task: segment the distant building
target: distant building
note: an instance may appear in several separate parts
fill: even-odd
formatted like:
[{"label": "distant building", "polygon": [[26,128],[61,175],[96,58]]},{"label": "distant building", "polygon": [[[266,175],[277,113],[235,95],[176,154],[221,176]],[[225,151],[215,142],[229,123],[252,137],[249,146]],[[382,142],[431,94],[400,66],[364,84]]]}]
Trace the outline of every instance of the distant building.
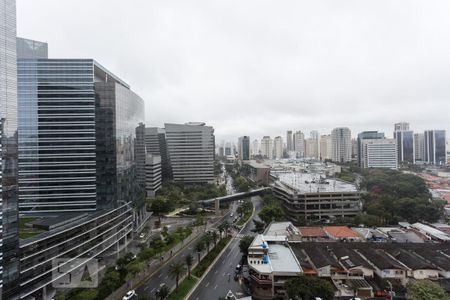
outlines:
[{"label": "distant building", "polygon": [[281,136],[276,136],[274,140],[274,150],[273,157],[276,159],[281,159],[283,156],[283,141]]},{"label": "distant building", "polygon": [[298,131],[294,133],[293,138],[294,149],[292,149],[296,152],[297,156],[297,157],[301,158],[305,156],[305,138],[304,134],[300,131]]},{"label": "distant building", "polygon": [[414,149],[415,161],[421,161],[421,162],[425,161],[425,140],[424,133],[417,133],[415,134],[414,135]]},{"label": "distant building", "polygon": [[231,156],[232,154],[232,146],[230,142],[227,142],[225,145],[225,156]]},{"label": "distant building", "polygon": [[[172,178],[171,166],[170,165],[169,156],[167,150],[167,146],[165,129],[161,128],[153,127],[146,127],[145,130],[145,137],[146,153],[161,157],[161,162],[162,180],[167,180]],[[223,156],[223,153],[220,155],[220,151],[224,152],[223,151],[223,147],[220,149],[219,147],[219,156]]]},{"label": "distant building", "polygon": [[319,153],[318,154],[319,149],[319,140],[314,138],[309,138],[305,140],[305,157],[307,158],[314,159],[318,159]]},{"label": "distant building", "polygon": [[287,149],[288,153],[290,151],[293,151],[293,138],[292,131],[290,130],[288,131],[287,132],[286,141]]},{"label": "distant building", "polygon": [[396,139],[398,156],[398,161],[399,163],[404,162],[414,163],[415,162],[414,143],[414,132],[409,130],[396,130],[398,131],[394,131],[394,139]]},{"label": "distant building", "polygon": [[172,173],[174,181],[188,183],[213,183],[215,178],[214,173],[215,140],[213,127],[204,125],[206,123],[187,123],[185,124],[165,124],[167,146]]},{"label": "distant building", "polygon": [[446,130],[428,130],[424,132],[425,155],[425,162],[429,164],[439,165],[443,165],[447,162],[446,155]]},{"label": "distant building", "polygon": [[332,161],[343,163],[351,161],[352,145],[351,140],[351,132],[349,128],[345,127],[340,127],[342,128],[337,128],[333,129],[331,134],[332,142]]},{"label": "distant building", "polygon": [[147,197],[154,197],[157,191],[160,189],[162,181],[161,161],[161,157],[157,155],[147,154],[145,162],[145,188]]},{"label": "distant building", "polygon": [[397,131],[409,131],[410,129],[409,130],[410,126],[409,123],[405,122],[398,122],[400,123],[395,123],[394,126],[394,132]]},{"label": "distant building", "polygon": [[362,153],[363,163],[361,167],[366,168],[383,168],[398,169],[398,161],[396,139],[363,139],[362,142]]},{"label": "distant building", "polygon": [[331,135],[322,135],[320,139],[320,159],[323,160],[328,160],[332,159],[332,142]]},{"label": "distant building", "polygon": [[264,136],[261,141],[261,146],[260,150],[261,154],[264,158],[271,159],[273,158],[273,140],[269,137],[271,136]]},{"label": "distant building", "polygon": [[253,140],[251,148],[251,153],[253,157],[259,155],[259,143],[257,139]]},{"label": "distant building", "polygon": [[240,159],[243,160],[249,160],[250,158],[250,137],[248,136],[243,136],[239,138],[238,143],[238,154]]},{"label": "distant building", "polygon": [[358,134],[357,141],[358,152],[357,154],[358,166],[362,167],[364,165],[363,144],[363,140],[368,139],[372,140],[377,139],[383,139],[385,138],[385,134],[377,131],[365,131]]}]

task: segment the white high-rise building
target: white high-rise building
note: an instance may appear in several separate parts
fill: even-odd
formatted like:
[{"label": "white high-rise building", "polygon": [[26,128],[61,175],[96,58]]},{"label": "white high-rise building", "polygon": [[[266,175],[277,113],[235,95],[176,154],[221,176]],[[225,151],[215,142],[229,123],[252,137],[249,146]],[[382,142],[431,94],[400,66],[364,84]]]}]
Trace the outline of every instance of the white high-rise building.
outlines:
[{"label": "white high-rise building", "polygon": [[319,152],[318,145],[318,140],[313,138],[310,138],[305,140],[305,157],[307,158],[314,159],[318,159]]},{"label": "white high-rise building", "polygon": [[320,139],[320,156],[321,160],[332,159],[332,142],[331,135],[322,135]]},{"label": "white high-rise building", "polygon": [[270,159],[273,158],[273,140],[269,137],[271,136],[264,136],[261,141],[261,146],[260,150],[261,154],[264,158]]},{"label": "white high-rise building", "polygon": [[281,136],[276,136],[274,140],[274,158],[277,159],[281,159],[283,156],[283,141]]},{"label": "white high-rise building", "polygon": [[341,128],[336,128],[332,130],[331,136],[332,142],[332,161],[339,162],[343,163],[351,161],[352,149],[351,132],[349,128],[345,127],[339,127]]},{"label": "white high-rise building", "polygon": [[304,157],[305,155],[305,139],[304,134],[300,131],[298,131],[294,133],[293,138],[294,149],[293,150],[297,153],[297,157]]},{"label": "white high-rise building", "polygon": [[316,130],[312,130],[310,133],[310,138],[313,139],[319,140],[319,132]]},{"label": "white high-rise building", "polygon": [[162,181],[161,157],[161,156],[157,155],[147,154],[145,161],[145,185],[146,193],[147,197],[154,197],[157,191],[160,189]]},{"label": "white high-rise building", "polygon": [[398,169],[398,157],[396,139],[363,139],[362,142],[362,151],[363,163],[362,168],[383,168]]},{"label": "white high-rise building", "polygon": [[259,154],[259,143],[257,139],[256,139],[254,140],[253,141],[251,147],[251,152],[252,156],[260,155]]},{"label": "white high-rise building", "polygon": [[183,124],[165,124],[167,148],[171,165],[172,174],[174,181],[189,183],[195,183],[214,182],[215,176],[214,177],[215,140],[213,127],[209,126],[205,126],[205,123],[198,123],[194,122]]}]

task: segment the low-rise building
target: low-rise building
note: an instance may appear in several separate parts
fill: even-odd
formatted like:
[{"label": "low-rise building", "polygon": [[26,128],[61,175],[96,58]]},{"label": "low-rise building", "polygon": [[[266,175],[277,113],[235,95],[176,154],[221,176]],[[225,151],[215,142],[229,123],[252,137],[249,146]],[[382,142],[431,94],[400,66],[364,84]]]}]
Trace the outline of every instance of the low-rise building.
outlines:
[{"label": "low-rise building", "polygon": [[253,160],[251,161],[244,162],[243,167],[245,173],[247,177],[258,185],[267,185],[269,184],[270,172],[271,167]]},{"label": "low-rise building", "polygon": [[353,217],[361,212],[362,206],[359,192],[354,184],[342,181],[332,178],[325,178],[319,174],[288,172],[280,172],[272,174],[278,178],[272,185],[272,189],[275,196],[283,201],[283,204],[289,218],[296,221],[300,219],[333,219],[341,217]]},{"label": "low-rise building", "polygon": [[262,235],[258,235],[253,241],[248,250],[248,259],[249,273],[251,284],[253,299],[272,299],[277,296],[285,296],[284,284],[288,279],[297,277],[303,272],[296,257],[289,245],[286,236],[278,235],[272,236]]},{"label": "low-rise building", "polygon": [[323,229],[328,235],[331,239],[341,241],[360,241],[363,239],[362,238],[358,233],[354,231],[350,228],[346,226],[325,226]]}]

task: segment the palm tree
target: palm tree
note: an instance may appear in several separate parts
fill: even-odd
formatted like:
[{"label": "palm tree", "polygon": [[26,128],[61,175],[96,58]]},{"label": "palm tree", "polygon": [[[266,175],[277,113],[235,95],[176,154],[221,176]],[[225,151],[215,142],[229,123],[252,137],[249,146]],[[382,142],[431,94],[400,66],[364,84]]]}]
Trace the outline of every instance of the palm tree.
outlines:
[{"label": "palm tree", "polygon": [[220,238],[222,237],[222,233],[225,232],[225,227],[224,223],[223,223],[219,225],[218,228],[220,234]]},{"label": "palm tree", "polygon": [[189,279],[191,276],[191,272],[190,274],[192,263],[193,265],[193,258],[191,254],[189,254],[185,257],[185,261],[188,271],[188,275]]},{"label": "palm tree", "polygon": [[213,231],[211,234],[211,236],[214,242],[214,246],[216,246],[216,242],[217,242],[218,235],[216,231]]},{"label": "palm tree", "polygon": [[174,277],[176,280],[176,291],[178,288],[179,281],[180,275],[181,277],[184,272],[184,268],[183,263],[179,262],[178,263],[172,264],[170,267],[169,271],[172,277]]},{"label": "palm tree", "polygon": [[162,300],[166,298],[169,294],[170,292],[167,286],[165,286],[165,285],[161,287],[157,290],[156,295],[160,300]]},{"label": "palm tree", "polygon": [[201,253],[204,249],[205,248],[205,244],[204,244],[203,240],[201,240],[196,244],[195,249],[197,251],[198,257],[198,264],[200,261],[200,257]]},{"label": "palm tree", "polygon": [[210,234],[208,234],[204,236],[204,242],[206,246],[206,247],[208,254],[210,250],[211,238]]}]

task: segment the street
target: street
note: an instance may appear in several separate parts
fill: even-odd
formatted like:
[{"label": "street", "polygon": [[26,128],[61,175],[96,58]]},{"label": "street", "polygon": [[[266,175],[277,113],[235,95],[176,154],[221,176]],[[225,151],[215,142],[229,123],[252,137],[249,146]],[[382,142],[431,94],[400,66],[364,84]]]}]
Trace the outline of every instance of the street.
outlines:
[{"label": "street", "polygon": [[189,300],[216,300],[226,295],[229,290],[231,290],[235,296],[244,296],[249,294],[242,282],[233,280],[235,269],[241,259],[242,255],[239,248],[240,237],[249,234],[254,234],[250,231],[254,228],[253,218],[259,220],[258,213],[262,208],[262,202],[260,196],[255,196],[251,200],[255,208],[249,222],[232,241],[222,255],[210,270],[194,291],[189,298]]},{"label": "street", "polygon": [[[171,260],[166,264],[159,270],[152,275],[146,282],[141,285],[136,289],[136,293],[140,296],[149,297],[154,297],[155,293],[159,286],[163,283],[170,289],[174,287],[176,283],[175,278],[171,276],[170,271],[170,265],[176,263],[181,262],[184,266],[185,262],[185,257],[190,254],[191,254],[196,262],[197,258],[197,254],[194,249],[197,240],[194,240],[189,246],[183,249],[172,257],[164,257],[165,260]],[[230,217],[231,213],[236,216],[236,212],[237,206],[234,202],[230,207],[231,208],[227,219],[229,223],[232,223],[234,217]]]}]

